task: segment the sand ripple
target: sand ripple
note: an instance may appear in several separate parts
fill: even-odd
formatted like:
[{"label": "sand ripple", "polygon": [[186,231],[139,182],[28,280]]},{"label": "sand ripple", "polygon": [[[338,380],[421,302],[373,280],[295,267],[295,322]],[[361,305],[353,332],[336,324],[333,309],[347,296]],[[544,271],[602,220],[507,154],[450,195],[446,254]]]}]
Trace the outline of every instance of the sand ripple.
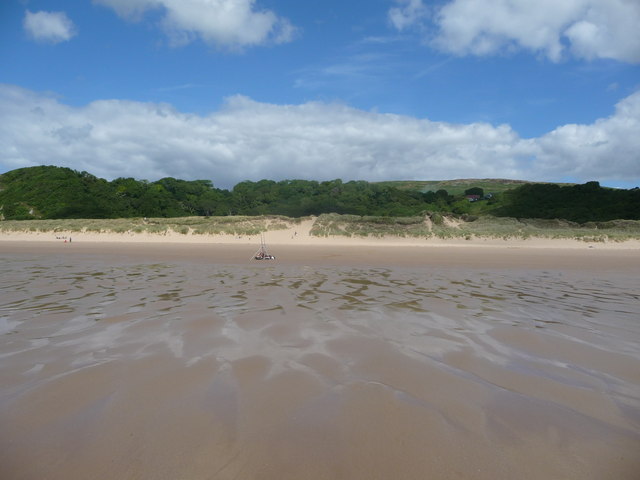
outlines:
[{"label": "sand ripple", "polygon": [[5,478],[258,478],[262,479],[495,478],[633,479],[640,470],[640,298],[634,276],[609,272],[598,277],[558,270],[471,269],[341,266],[199,264],[194,262],[135,263],[92,257],[72,262],[67,258],[16,256],[5,257],[0,285],[0,370],[3,388],[0,397],[0,477]]}]

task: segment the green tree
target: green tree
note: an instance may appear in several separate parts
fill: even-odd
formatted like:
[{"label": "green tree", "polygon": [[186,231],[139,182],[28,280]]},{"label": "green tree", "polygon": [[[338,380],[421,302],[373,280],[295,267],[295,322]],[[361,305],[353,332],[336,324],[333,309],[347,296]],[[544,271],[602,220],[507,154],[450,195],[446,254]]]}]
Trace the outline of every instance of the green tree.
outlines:
[{"label": "green tree", "polygon": [[483,188],[479,187],[472,187],[470,188],[465,190],[464,193],[466,195],[478,195],[482,198],[484,196],[484,192]]}]

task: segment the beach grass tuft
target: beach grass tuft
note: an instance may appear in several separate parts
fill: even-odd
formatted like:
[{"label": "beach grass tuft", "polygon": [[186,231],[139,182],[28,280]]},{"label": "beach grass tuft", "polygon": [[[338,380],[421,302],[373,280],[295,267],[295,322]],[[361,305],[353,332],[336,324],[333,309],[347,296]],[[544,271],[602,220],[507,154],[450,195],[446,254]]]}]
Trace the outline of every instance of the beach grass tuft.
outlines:
[{"label": "beach grass tuft", "polygon": [[[583,224],[557,219],[522,219],[486,216],[474,217],[460,217],[444,216],[438,213],[432,213],[424,216],[399,217],[323,214],[314,219],[310,235],[318,237],[342,236],[347,237],[391,237],[457,239],[489,238],[498,239],[525,239],[532,238],[571,239],[589,242],[620,242],[633,239],[640,239],[640,220],[617,220],[606,222],[590,222]],[[271,231],[292,228],[313,217],[293,218],[281,216],[226,216],[219,217],[139,218],[117,219],[14,220],[0,221],[0,232],[19,232],[46,233],[73,232],[165,235],[171,231],[184,235],[215,235],[252,236]]]},{"label": "beach grass tuft", "polygon": [[210,234],[221,235],[256,235],[267,231],[287,229],[299,224],[302,219],[295,219],[282,216],[229,216],[225,217],[194,217],[160,218],[95,219],[28,220],[0,221],[0,232],[72,232],[134,234],[165,234],[169,232],[174,232],[184,235],[205,235]]},{"label": "beach grass tuft", "polygon": [[327,214],[319,216],[310,233],[315,236],[346,236],[381,237],[388,236],[418,238],[461,239],[470,240],[474,238],[513,239],[545,238],[556,239],[572,239],[590,242],[616,242],[640,238],[640,221],[626,220],[582,224],[556,219],[521,219],[489,216],[461,218],[448,217],[438,213],[429,215],[430,223],[424,217],[373,217],[350,215]]}]

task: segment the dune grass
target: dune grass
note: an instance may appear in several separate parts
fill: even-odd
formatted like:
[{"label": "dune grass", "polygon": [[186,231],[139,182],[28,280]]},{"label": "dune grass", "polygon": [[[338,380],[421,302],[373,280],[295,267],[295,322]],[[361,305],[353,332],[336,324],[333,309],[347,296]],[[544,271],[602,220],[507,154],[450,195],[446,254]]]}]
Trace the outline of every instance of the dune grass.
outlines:
[{"label": "dune grass", "polygon": [[316,219],[311,230],[311,235],[325,237],[331,236],[364,237],[405,236],[418,237],[428,235],[429,231],[424,217],[384,217],[330,214],[323,214]]},{"label": "dune grass", "polygon": [[481,217],[474,221],[461,224],[456,235],[465,237],[498,238],[508,239],[513,238],[519,239],[536,238],[565,239],[573,239],[592,242],[622,241],[634,239],[640,239],[640,221],[626,220],[580,224],[560,219],[523,219],[492,217]]},{"label": "dune grass", "polygon": [[[580,224],[563,220],[525,219],[506,218],[486,216],[453,218],[434,213],[425,216],[405,217],[386,217],[328,214],[321,215],[315,219],[310,235],[320,237],[338,236],[357,237],[390,237],[462,239],[482,238],[507,239],[546,238],[555,239],[574,239],[592,242],[617,242],[640,238],[640,221],[626,220]],[[0,221],[0,232],[73,232],[134,234],[138,233],[159,234],[174,232],[186,235],[200,235],[221,234],[239,236],[250,236],[269,231],[286,229],[299,225],[304,218],[292,218],[281,216],[229,216],[223,217],[138,218],[124,219],[79,219]]]},{"label": "dune grass", "polygon": [[301,219],[295,219],[279,216],[257,216],[253,217],[230,216],[226,217],[194,217],[158,218],[100,219],[27,220],[0,222],[0,232],[63,232],[130,233],[137,234],[141,233],[162,234],[170,231],[185,234],[197,234],[253,235],[272,230],[281,230],[300,223]]},{"label": "dune grass", "polygon": [[328,214],[322,215],[316,220],[311,231],[313,236],[347,236],[378,237],[391,236],[421,238],[464,239],[480,238],[511,239],[545,238],[558,239],[573,239],[593,242],[622,241],[633,239],[640,239],[640,221],[626,220],[582,224],[561,220],[503,218],[487,216],[476,218],[471,217],[456,219],[444,217],[439,213],[429,214],[430,222],[423,217],[409,217],[399,218]]}]

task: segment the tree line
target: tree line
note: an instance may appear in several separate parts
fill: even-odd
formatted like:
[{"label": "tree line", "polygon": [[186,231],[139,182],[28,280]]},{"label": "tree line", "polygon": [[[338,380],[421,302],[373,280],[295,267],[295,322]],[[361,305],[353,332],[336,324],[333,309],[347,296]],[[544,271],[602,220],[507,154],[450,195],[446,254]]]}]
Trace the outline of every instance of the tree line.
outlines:
[{"label": "tree line", "polygon": [[493,212],[494,215],[521,218],[565,219],[580,223],[592,221],[606,221],[618,219],[640,219],[640,189],[636,187],[632,189],[614,189],[601,187],[598,182],[592,181],[581,185],[563,186],[555,184],[526,184],[504,193],[502,205]]},{"label": "tree line", "polygon": [[445,191],[421,193],[362,181],[343,182],[339,179],[321,182],[310,180],[275,180],[245,181],[237,184],[230,190],[215,188],[211,180],[197,180],[189,181],[168,177],[152,182],[130,178],[118,178],[112,181],[99,178],[87,172],[79,172],[65,167],[39,166],[13,170],[0,176],[0,213],[5,219],[108,218],[249,215],[275,214],[297,217],[327,213],[391,216],[410,216],[419,214],[428,209],[445,210],[453,198]]},{"label": "tree line", "polygon": [[[110,218],[250,215],[282,215],[294,217],[332,213],[377,216],[409,217],[434,212],[461,214],[488,214],[526,218],[562,218],[578,222],[611,220],[620,218],[640,219],[639,190],[616,190],[603,188],[596,182],[564,187],[553,184],[528,184],[473,204],[463,195],[451,195],[445,190],[424,192],[361,181],[269,180],[239,182],[230,190],[216,188],[210,180],[189,181],[168,177],[152,182],[130,178],[118,178],[112,181],[99,178],[87,172],[52,166],[39,166],[14,170],[0,175],[0,219]],[[482,188],[472,187],[465,194],[483,195]]]}]

